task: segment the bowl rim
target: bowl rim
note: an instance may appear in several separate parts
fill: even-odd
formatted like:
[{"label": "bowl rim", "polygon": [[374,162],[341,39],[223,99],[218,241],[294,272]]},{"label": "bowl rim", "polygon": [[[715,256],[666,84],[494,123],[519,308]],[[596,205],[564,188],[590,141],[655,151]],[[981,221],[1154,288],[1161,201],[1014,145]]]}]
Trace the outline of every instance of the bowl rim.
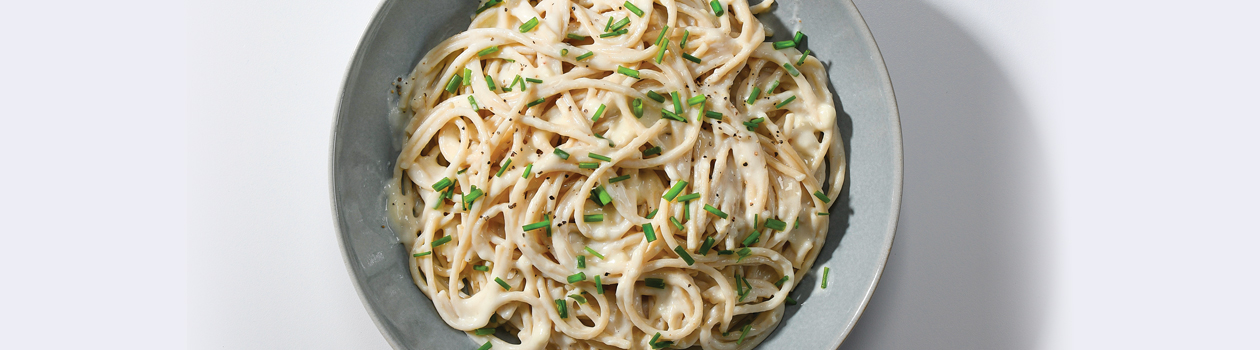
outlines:
[{"label": "bowl rim", "polygon": [[[900,116],[891,79],[881,52],[865,20],[852,0],[839,0],[838,5],[848,7],[853,15],[849,20],[859,24],[861,39],[874,55],[873,60],[882,80],[882,91],[886,98],[890,121],[891,144],[893,151],[893,181],[887,228],[884,243],[880,248],[876,271],[869,282],[856,312],[829,348],[836,349],[843,343],[865,311],[880,281],[895,239],[902,201],[904,173],[904,155]],[[366,53],[366,44],[378,35],[387,10],[400,0],[382,0],[360,40],[353,55],[347,65],[345,78],[339,92],[330,134],[329,153],[329,173],[330,205],[339,249],[357,295],[377,329],[393,349],[406,349],[394,335],[386,330],[387,326],[374,304],[367,297],[362,285],[354,282],[362,279],[364,272],[354,264],[346,240],[346,233],[342,229],[344,223],[341,217],[336,179],[338,139],[338,126],[348,112],[347,93],[351,88],[350,83],[357,77]]]}]

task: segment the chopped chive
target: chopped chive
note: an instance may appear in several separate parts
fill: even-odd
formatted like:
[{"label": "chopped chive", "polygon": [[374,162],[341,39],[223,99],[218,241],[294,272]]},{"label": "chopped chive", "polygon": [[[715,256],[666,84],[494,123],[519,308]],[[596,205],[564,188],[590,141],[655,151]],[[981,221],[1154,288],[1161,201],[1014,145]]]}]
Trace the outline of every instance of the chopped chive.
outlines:
[{"label": "chopped chive", "polygon": [[613,24],[610,30],[615,31],[620,31],[630,24],[630,20],[629,17],[627,17],[620,20]]},{"label": "chopped chive", "polygon": [[597,201],[601,206],[605,206],[611,203],[611,198],[607,191],[606,191],[602,185],[596,188],[596,195]]},{"label": "chopped chive", "polygon": [[759,87],[753,87],[753,88],[749,96],[746,101],[747,104],[754,104],[756,100],[759,96],[761,91]]},{"label": "chopped chive", "polygon": [[466,167],[458,171],[457,174],[462,174],[466,172],[466,171],[470,169]]},{"label": "chopped chive", "polygon": [[454,75],[450,80],[447,85],[445,89],[448,93],[455,93],[458,89],[461,84],[463,78],[459,75]]},{"label": "chopped chive", "polygon": [[608,183],[615,183],[627,180],[631,178],[631,175],[627,174],[609,179]]},{"label": "chopped chive", "polygon": [[690,98],[686,100],[688,106],[699,104],[705,102],[708,98],[704,95],[698,95]]},{"label": "chopped chive", "polygon": [[826,212],[819,212],[818,211],[817,216],[827,216],[830,214]]},{"label": "chopped chive", "polygon": [[541,221],[533,223],[522,226],[524,231],[530,231],[547,227],[551,224],[550,220]]},{"label": "chopped chive", "polygon": [[484,191],[483,191],[474,187],[470,193],[466,194],[462,197],[465,207],[471,206],[473,202],[484,194]]},{"label": "chopped chive", "polygon": [[452,236],[446,236],[434,241],[431,243],[431,247],[435,248],[449,242],[453,239]]},{"label": "chopped chive", "polygon": [[558,312],[561,319],[566,319],[568,316],[567,307],[567,303],[562,299],[556,299],[555,302],[556,308]]},{"label": "chopped chive", "polygon": [[772,44],[774,49],[778,50],[795,47],[796,43],[790,40],[785,40],[787,41],[777,41]]},{"label": "chopped chive", "polygon": [[663,198],[673,201],[678,195],[687,185],[687,181],[681,181],[676,182],[668,192],[664,194]]},{"label": "chopped chive", "polygon": [[471,69],[466,68],[465,67],[464,72],[462,79],[462,84],[463,86],[467,86],[471,84],[471,73],[472,73]]},{"label": "chopped chive", "polygon": [[798,31],[797,31],[794,36],[792,40],[794,44],[799,45],[802,40],[803,40],[805,36],[802,32]]},{"label": "chopped chive", "polygon": [[622,30],[618,30],[598,35],[601,38],[615,37],[618,36],[623,35],[628,33],[628,29],[620,29]]},{"label": "chopped chive", "polygon": [[733,250],[719,250],[718,253],[718,255],[731,255],[735,253]]},{"label": "chopped chive", "polygon": [[749,131],[754,131],[760,124],[761,123],[765,121],[764,117],[760,118],[757,118],[750,121],[746,122],[743,123]]},{"label": "chopped chive", "polygon": [[662,41],[665,37],[669,30],[669,26],[667,25],[665,26],[664,26],[662,30],[658,36],[658,38],[655,43],[655,45],[661,46]]},{"label": "chopped chive", "polygon": [[612,28],[614,18],[609,16],[608,21],[604,29],[605,33],[606,32],[612,31],[611,26]]},{"label": "chopped chive", "polygon": [[592,153],[588,153],[588,156],[593,159],[601,160],[602,161],[606,161],[610,162],[612,159],[606,156],[605,156],[598,154]]},{"label": "chopped chive", "polygon": [[584,40],[588,38],[589,37],[570,33],[569,33],[565,35],[568,39],[579,40]]},{"label": "chopped chive", "polygon": [[683,107],[680,95],[677,91],[671,91],[670,94],[673,104],[674,108],[673,112],[677,114],[683,113],[682,110]]},{"label": "chopped chive", "polygon": [[553,153],[565,160],[569,159],[570,155],[570,154],[558,148],[554,148],[556,149],[553,149]]},{"label": "chopped chive", "polygon": [[552,214],[548,213],[544,215],[544,219],[546,220],[547,224],[545,230],[547,238],[552,236],[551,218],[551,215]]},{"label": "chopped chive", "polygon": [[708,204],[705,204],[703,208],[704,210],[709,212],[723,219],[724,219],[728,218],[728,214],[727,214],[720,210]]},{"label": "chopped chive", "polygon": [[681,202],[685,202],[699,198],[701,195],[697,193],[692,193],[686,195],[680,196],[676,198],[676,201]]},{"label": "chopped chive", "polygon": [[798,303],[798,301],[792,297],[791,296],[787,296],[786,299],[786,303],[789,305],[797,305]]},{"label": "chopped chive", "polygon": [[484,56],[495,53],[499,50],[499,46],[492,46],[481,50],[477,53],[479,57]]},{"label": "chopped chive", "polygon": [[654,91],[649,90],[645,94],[651,99],[659,103],[664,103],[665,100],[663,96],[659,94]]},{"label": "chopped chive", "polygon": [[659,46],[657,54],[655,59],[655,63],[659,64],[662,62],[663,58],[668,46],[669,42],[668,38],[665,42],[665,45]]},{"label": "chopped chive", "polygon": [[645,278],[645,285],[652,288],[661,289],[665,289],[665,283],[663,279],[655,278]]},{"label": "chopped chive", "polygon": [[537,26],[539,22],[537,17],[534,17],[520,26],[519,28],[519,32],[524,33],[530,32]]},{"label": "chopped chive", "polygon": [[741,296],[741,301],[746,293],[743,289],[744,284],[743,284],[741,276],[738,273],[734,274],[734,275],[736,290],[737,294]]},{"label": "chopped chive", "polygon": [[745,247],[738,250],[737,249],[736,254],[740,257],[737,261],[741,260],[751,254],[751,249],[747,247]]},{"label": "chopped chive", "polygon": [[825,203],[829,203],[831,199],[826,196],[821,190],[819,190],[814,193],[814,195]]},{"label": "chopped chive", "polygon": [[754,217],[753,228],[756,229],[760,228],[760,225],[759,214],[755,214]]},{"label": "chopped chive", "polygon": [[579,272],[579,273],[568,276],[567,279],[568,283],[573,284],[571,283],[575,283],[586,280],[586,276],[584,272]]},{"label": "chopped chive", "polygon": [[444,177],[433,185],[432,187],[434,191],[441,191],[452,184],[452,180],[448,177]]},{"label": "chopped chive", "polygon": [[810,53],[810,49],[807,49],[800,57],[796,63],[798,66],[803,64]]},{"label": "chopped chive", "polygon": [[540,79],[530,78],[525,78],[524,80],[528,82],[536,84],[540,84],[544,82],[544,81]]},{"label": "chopped chive", "polygon": [[469,95],[468,98],[470,105],[475,111],[480,109],[473,95]]},{"label": "chopped chive", "polygon": [[588,215],[583,215],[583,222],[602,222],[604,218],[604,214],[592,214]]},{"label": "chopped chive", "polygon": [[488,341],[487,342],[480,346],[477,350],[487,350],[491,349],[493,345],[492,342]]},{"label": "chopped chive", "polygon": [[680,245],[675,247],[674,250],[679,256],[681,258],[689,265],[694,265],[695,261],[689,253]]},{"label": "chopped chive", "polygon": [[566,48],[562,48],[564,49],[561,49],[560,53],[562,57],[567,56],[568,53],[568,49]]},{"label": "chopped chive", "polygon": [[792,76],[799,76],[799,71],[795,68],[789,63],[784,63],[783,66]]},{"label": "chopped chive", "polygon": [[774,90],[780,85],[780,81],[779,80],[775,80],[765,91],[767,93],[773,93]]},{"label": "chopped chive", "polygon": [[699,255],[706,255],[711,249],[715,242],[714,238],[711,236],[706,238],[698,251]]},{"label": "chopped chive", "polygon": [[598,121],[601,116],[605,110],[606,106],[605,104],[601,104],[591,119],[593,122]]},{"label": "chopped chive", "polygon": [[713,0],[709,3],[714,13],[717,17],[721,17],[724,13],[724,11],[723,7],[719,1],[717,0]]},{"label": "chopped chive", "polygon": [[700,58],[696,57],[684,52],[682,55],[683,58],[698,64],[703,62]]},{"label": "chopped chive", "polygon": [[604,294],[603,287],[601,279],[601,277],[599,274],[595,274],[594,277],[594,282],[596,289],[596,294]]},{"label": "chopped chive", "polygon": [[474,334],[481,336],[494,334],[497,330],[495,328],[486,327],[486,328],[477,329]]},{"label": "chopped chive", "polygon": [[703,115],[707,118],[716,119],[720,120],[723,119],[723,114],[718,112],[712,111],[705,111]]},{"label": "chopped chive", "polygon": [[636,98],[631,101],[631,106],[632,114],[637,118],[641,118],[643,115],[643,103],[641,99]]},{"label": "chopped chive", "polygon": [[576,56],[576,61],[581,61],[590,57],[594,55],[593,51],[589,51],[577,57]]},{"label": "chopped chive", "polygon": [[747,324],[743,327],[741,335],[737,341],[735,342],[738,344],[742,344],[742,342],[750,330],[751,328],[751,324]]},{"label": "chopped chive", "polygon": [[521,87],[521,91],[524,91],[528,88],[525,84],[525,82],[520,75],[516,75],[512,82],[513,85],[519,84]]},{"label": "chopped chive", "polygon": [[775,286],[778,287],[782,287],[783,284],[790,280],[790,276],[786,275],[782,277],[782,278],[775,282]]},{"label": "chopped chive", "polygon": [[642,227],[647,242],[652,242],[656,240],[656,236],[653,228],[651,224],[643,224]]},{"label": "chopped chive", "polygon": [[759,240],[759,236],[761,235],[760,231],[754,231],[746,237],[742,242],[742,244],[746,246],[750,246],[754,244]]},{"label": "chopped chive", "polygon": [[632,77],[638,79],[640,78],[639,71],[634,69],[627,68],[622,66],[618,66],[617,68],[617,72],[624,75]]},{"label": "chopped chive", "polygon": [[666,109],[662,109],[662,115],[664,118],[682,122],[687,122],[687,120],[672,112]]},{"label": "chopped chive", "polygon": [[659,210],[659,208],[653,210],[645,217],[648,219],[653,219]]},{"label": "chopped chive", "polygon": [[497,177],[501,177],[501,176],[507,168],[511,165],[513,159],[509,158],[501,167],[500,169],[495,176]]},{"label": "chopped chive", "polygon": [[689,30],[685,30],[684,33],[683,37],[679,43],[679,47],[685,49],[685,47],[689,37]]},{"label": "chopped chive", "polygon": [[588,246],[584,247],[585,250],[586,251],[597,257],[601,259],[605,259],[605,256],[599,253]]},{"label": "chopped chive", "polygon": [[626,1],[623,5],[629,10],[636,15],[636,16],[641,17],[643,16],[644,12],[629,1]]},{"label": "chopped chive", "polygon": [[580,304],[586,304],[587,302],[586,298],[581,295],[577,294],[572,294],[568,296],[568,297],[573,299],[579,303]]},{"label": "chopped chive", "polygon": [[532,171],[532,163],[529,164],[528,163],[522,176],[522,178],[528,179]]},{"label": "chopped chive", "polygon": [[660,146],[656,146],[651,148],[650,148],[643,151],[643,156],[645,157],[653,155],[661,154],[662,150]]},{"label": "chopped chive", "polygon": [[821,288],[826,290],[827,286],[829,273],[829,267],[824,267],[824,272],[823,277],[821,283]]},{"label": "chopped chive", "polygon": [[[682,211],[684,215],[684,222],[691,220],[691,217],[690,212],[691,212],[689,204],[684,204]],[[688,201],[684,201],[680,200],[680,202],[686,202]]]},{"label": "chopped chive", "polygon": [[650,345],[654,348],[656,348],[656,344],[659,339],[661,335],[661,333],[657,332],[649,341],[649,345]]},{"label": "chopped chive", "polygon": [[539,99],[532,101],[527,104],[527,108],[531,107],[544,103],[546,100],[546,98],[539,98]]},{"label": "chopped chive", "polygon": [[485,75],[485,80],[487,84],[489,89],[493,92],[496,88],[492,78],[488,75]]},{"label": "chopped chive", "polygon": [[433,254],[432,253],[432,251],[426,251],[428,252],[417,253],[413,254],[413,257],[421,257],[429,255]]},{"label": "chopped chive", "polygon": [[792,95],[775,106],[777,108],[782,108],[796,99],[796,95]]},{"label": "chopped chive", "polygon": [[505,61],[511,63],[515,63],[516,61],[514,59],[508,58],[504,58]]},{"label": "chopped chive", "polygon": [[597,162],[579,162],[578,164],[580,169],[595,169],[599,168],[599,163]]},{"label": "chopped chive", "polygon": [[578,255],[576,259],[577,263],[576,264],[577,268],[581,269],[586,268],[586,260],[584,255]]},{"label": "chopped chive", "polygon": [[474,14],[479,14],[490,8],[500,4],[503,3],[503,0],[490,0],[481,7],[476,10]]},{"label": "chopped chive", "polygon": [[669,220],[673,226],[677,229],[681,231],[685,229],[682,223],[675,217],[671,216]]},{"label": "chopped chive", "polygon": [[506,282],[498,277],[495,277],[495,279],[496,283],[500,285],[505,291],[509,291],[511,290],[511,286]]},{"label": "chopped chive", "polygon": [[780,220],[774,219],[768,219],[765,223],[766,227],[780,231],[784,231],[786,228],[786,222]]},{"label": "chopped chive", "polygon": [[475,265],[474,267],[473,265],[473,269],[479,271],[489,271],[489,266],[485,265]]},{"label": "chopped chive", "polygon": [[800,219],[799,217],[795,219],[794,228],[799,228],[800,224]]}]

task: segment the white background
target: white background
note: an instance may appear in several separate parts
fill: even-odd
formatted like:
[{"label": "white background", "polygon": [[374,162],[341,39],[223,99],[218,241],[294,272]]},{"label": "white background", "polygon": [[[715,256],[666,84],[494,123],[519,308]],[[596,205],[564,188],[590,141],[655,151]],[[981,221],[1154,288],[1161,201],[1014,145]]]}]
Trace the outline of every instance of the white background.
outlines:
[{"label": "white background", "polygon": [[[1146,1],[856,0],[884,54],[898,97],[905,137],[905,194],[901,226],[883,282],[843,349],[1106,349],[1257,348],[1260,306],[1257,143],[1260,7],[1248,1]],[[0,3],[0,150],[4,167],[0,175],[0,277],[0,348],[387,349],[353,291],[334,238],[328,196],[328,146],[335,102],[350,56],[379,3],[375,0],[331,1],[75,1]]]}]

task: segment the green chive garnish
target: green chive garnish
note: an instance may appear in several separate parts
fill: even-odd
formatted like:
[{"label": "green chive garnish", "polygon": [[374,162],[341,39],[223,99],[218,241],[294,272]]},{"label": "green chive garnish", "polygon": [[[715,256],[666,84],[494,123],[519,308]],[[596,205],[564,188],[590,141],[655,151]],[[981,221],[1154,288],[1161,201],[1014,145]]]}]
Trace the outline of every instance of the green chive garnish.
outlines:
[{"label": "green chive garnish", "polygon": [[798,303],[798,301],[792,297],[791,296],[787,296],[786,299],[786,303],[789,305],[797,305]]},{"label": "green chive garnish", "polygon": [[597,162],[579,162],[578,164],[580,169],[595,169],[599,168],[599,163]]},{"label": "green chive garnish", "polygon": [[520,75],[517,75],[514,79],[512,83],[514,85],[519,84],[521,88],[521,91],[524,91],[528,88],[525,84],[525,82]]},{"label": "green chive garnish", "polygon": [[665,40],[665,45],[659,46],[658,51],[658,52],[655,59],[655,63],[660,64],[667,49],[669,43],[669,39]]},{"label": "green chive garnish", "polygon": [[760,231],[754,231],[742,241],[743,245],[748,246],[750,246],[756,243],[759,239],[760,233],[761,235]]},{"label": "green chive garnish", "polygon": [[605,256],[599,253],[588,246],[584,247],[585,250],[586,251],[597,257],[601,259],[605,259]]},{"label": "green chive garnish", "polygon": [[759,125],[761,123],[765,121],[764,117],[760,118],[757,118],[747,122],[742,123],[746,126],[749,131],[754,131]]},{"label": "green chive garnish", "polygon": [[787,41],[777,41],[772,44],[774,49],[778,50],[795,47],[796,43],[790,40],[785,40]]},{"label": "green chive garnish", "polygon": [[[690,212],[691,212],[689,204],[684,204],[682,211],[683,211],[684,217],[684,222],[687,221],[691,220],[691,217]],[[688,201],[678,200],[681,202],[686,202]]]},{"label": "green chive garnish", "polygon": [[544,81],[540,79],[530,78],[525,78],[524,80],[528,82],[536,84],[540,84],[544,82]]},{"label": "green chive garnish", "polygon": [[441,191],[452,184],[452,180],[448,177],[444,177],[433,185],[432,187],[434,191]]},{"label": "green chive garnish", "polygon": [[470,206],[473,202],[484,194],[484,190],[478,189],[474,186],[470,193],[464,195],[462,199],[466,207]]},{"label": "green chive garnish", "polygon": [[648,219],[653,219],[659,210],[659,208],[653,210],[645,217]]},{"label": "green chive garnish", "polygon": [[497,177],[501,177],[501,176],[507,168],[511,165],[513,159],[509,158],[501,167],[500,169],[495,176]]},{"label": "green chive garnish", "polygon": [[449,242],[453,239],[452,236],[446,236],[434,241],[433,241],[430,246],[435,248],[439,246]]},{"label": "green chive garnish", "polygon": [[693,56],[687,53],[683,53],[682,56],[683,58],[698,64],[703,62],[700,58]]},{"label": "green chive garnish", "polygon": [[554,148],[556,149],[553,149],[553,153],[565,160],[569,159],[570,155],[570,154],[558,148]]},{"label": "green chive garnish", "polygon": [[428,252],[417,253],[413,254],[413,257],[421,257],[429,255],[433,254],[432,253],[432,251],[426,251]]},{"label": "green chive garnish", "polygon": [[583,255],[578,255],[576,259],[577,263],[576,264],[577,268],[582,269],[586,267],[586,263],[585,256]]},{"label": "green chive garnish", "polygon": [[493,345],[492,342],[488,341],[487,342],[480,346],[477,350],[487,350],[491,349]]},{"label": "green chive garnish", "polygon": [[780,231],[784,231],[786,228],[786,222],[775,219],[768,219],[765,223],[766,227]]},{"label": "green chive garnish", "polygon": [[724,11],[723,7],[719,1],[717,0],[713,0],[710,2],[711,8],[712,8],[714,13],[717,17],[721,17],[724,13]]},{"label": "green chive garnish", "polygon": [[611,203],[611,197],[607,192],[602,185],[594,189],[596,202],[598,202],[601,206],[605,206]]},{"label": "green chive garnish", "polygon": [[506,282],[498,277],[495,278],[496,283],[500,285],[505,291],[509,291],[511,290],[511,286]]},{"label": "green chive garnish", "polygon": [[675,120],[676,121],[687,122],[687,120],[670,111],[666,109],[662,109],[662,116],[667,119]]},{"label": "green chive garnish", "polygon": [[466,68],[465,67],[464,72],[462,79],[462,84],[463,86],[467,86],[471,84],[471,73],[472,73],[471,69]]},{"label": "green chive garnish", "polygon": [[579,272],[579,273],[568,276],[567,279],[568,283],[573,284],[571,283],[575,283],[586,280],[586,276],[584,272]]},{"label": "green chive garnish", "polygon": [[594,55],[593,51],[589,51],[577,57],[576,56],[576,61],[582,61]]},{"label": "green chive garnish", "polygon": [[650,90],[646,92],[647,97],[659,103],[664,103],[665,99],[664,96],[663,96],[653,91]]},{"label": "green chive garnish", "polygon": [[584,40],[588,38],[589,37],[570,33],[569,33],[565,35],[568,39],[579,40]]},{"label": "green chive garnish", "polygon": [[531,107],[544,103],[546,100],[546,98],[539,98],[539,99],[532,101],[527,104],[527,108]]},{"label": "green chive garnish", "polygon": [[793,95],[776,105],[776,108],[782,108],[796,99],[796,95]]},{"label": "green chive garnish", "polygon": [[469,95],[468,98],[470,105],[475,111],[480,109],[474,97],[475,96]]},{"label": "green chive garnish", "polygon": [[612,31],[611,26],[612,28],[613,22],[613,17],[609,17],[608,20],[608,21],[604,29],[605,33],[606,32]]},{"label": "green chive garnish", "polygon": [[755,230],[756,229],[760,228],[760,225],[759,214],[755,214],[754,216],[754,220],[753,224]]},{"label": "green chive garnish", "polygon": [[736,343],[738,344],[742,344],[742,342],[750,330],[751,328],[751,324],[747,324],[743,327],[741,335],[737,341]]},{"label": "green chive garnish", "polygon": [[487,84],[489,89],[493,92],[496,88],[492,78],[488,75],[485,75],[485,80]]},{"label": "green chive garnish", "polygon": [[685,229],[682,223],[675,217],[671,216],[669,220],[674,227],[678,230],[681,231]]},{"label": "green chive garnish", "polygon": [[826,196],[821,190],[819,190],[814,193],[814,195],[825,203],[829,203],[831,199]]},{"label": "green chive garnish", "polygon": [[642,17],[644,13],[643,11],[627,0],[623,5],[629,10],[637,16]]},{"label": "green chive garnish", "polygon": [[799,228],[800,224],[800,219],[799,217],[795,219],[794,228]]},{"label": "green chive garnish", "polygon": [[529,164],[528,163],[522,176],[522,178],[528,179],[532,171],[532,163]]},{"label": "green chive garnish", "polygon": [[568,296],[568,297],[573,299],[579,303],[580,304],[586,304],[587,302],[586,298],[578,294],[573,294]]},{"label": "green chive garnish", "polygon": [[537,26],[539,22],[537,17],[534,17],[520,26],[519,28],[519,32],[524,33],[530,32]]},{"label": "green chive garnish", "polygon": [[818,211],[817,216],[827,216],[830,214],[826,212],[819,212]]},{"label": "green chive garnish", "polygon": [[676,182],[668,192],[664,194],[663,198],[671,201],[674,200],[687,185],[687,181],[681,181]]},{"label": "green chive garnish", "polygon": [[805,36],[802,32],[798,31],[797,31],[794,36],[792,40],[794,44],[799,45],[802,40],[803,40]]},{"label": "green chive garnish", "polygon": [[645,157],[653,155],[661,154],[662,150],[660,146],[656,146],[651,148],[650,148],[643,151],[643,156]]},{"label": "green chive garnish", "polygon": [[694,264],[695,260],[691,256],[682,246],[675,246],[674,250],[689,266]]},{"label": "green chive garnish", "polygon": [[601,104],[591,119],[593,122],[598,121],[601,116],[605,110],[606,106],[605,104]]},{"label": "green chive garnish", "polygon": [[530,231],[547,227],[551,224],[549,219],[543,221],[537,222],[525,225],[522,227],[524,231]]},{"label": "green chive garnish", "polygon": [[685,47],[689,37],[689,30],[685,30],[684,33],[683,37],[679,43],[679,47],[685,49]]},{"label": "green chive garnish", "polygon": [[719,250],[718,253],[718,255],[731,255],[735,253],[733,250]]},{"label": "green chive garnish", "polygon": [[658,36],[658,38],[655,43],[655,45],[661,46],[662,41],[665,37],[669,30],[669,26],[667,25],[665,26],[664,26],[662,30]]},{"label": "green chive garnish", "polygon": [[698,251],[701,256],[706,255],[711,249],[715,242],[714,238],[710,236],[711,237],[707,237],[703,243]]},{"label": "green chive garnish", "polygon": [[754,104],[756,100],[759,96],[761,91],[759,87],[753,87],[753,88],[749,96],[746,101],[747,104]]},{"label": "green chive garnish", "polygon": [[799,76],[799,71],[795,68],[789,63],[784,63],[783,66],[792,76]]},{"label": "green chive garnish", "polygon": [[717,216],[723,219],[724,219],[728,218],[728,214],[727,214],[720,210],[707,204],[705,204],[703,208],[704,210]]},{"label": "green chive garnish", "polygon": [[458,89],[462,81],[462,77],[459,75],[454,75],[448,83],[445,89],[448,93],[455,93]]},{"label": "green chive garnish", "polygon": [[657,339],[658,341],[661,335],[658,331],[650,340],[649,343],[653,348],[658,348],[656,347]]},{"label": "green chive garnish", "polygon": [[718,112],[712,111],[705,111],[703,115],[707,118],[716,119],[720,120],[723,119],[723,114]]},{"label": "green chive garnish", "polygon": [[737,263],[751,254],[751,249],[747,247],[744,247],[734,253],[740,257],[737,259]]},{"label": "green chive garnish", "polygon": [[[496,332],[495,328],[491,328],[487,327],[488,328],[483,328],[475,330],[475,334],[481,336],[494,334]],[[485,347],[485,345],[482,346]]]},{"label": "green chive garnish", "polygon": [[642,227],[647,242],[652,242],[656,240],[656,236],[653,228],[651,224],[643,224]]},{"label": "green chive garnish", "polygon": [[612,159],[606,156],[604,156],[599,154],[591,153],[587,153],[590,158],[599,160],[604,161],[611,161]]},{"label": "green chive garnish", "polygon": [[604,294],[603,287],[600,274],[599,276],[597,273],[594,277],[594,282],[596,289],[596,294]]},{"label": "green chive garnish", "polygon": [[680,196],[676,198],[676,201],[681,202],[685,202],[699,198],[701,195],[697,193],[692,193],[686,195]]},{"label": "green chive garnish", "polygon": [[623,35],[628,33],[628,29],[620,29],[622,30],[617,30],[599,35],[600,38],[616,37],[617,36]]},{"label": "green chive garnish", "polygon": [[627,174],[609,179],[609,183],[616,183],[618,182],[627,180],[631,178],[631,175]]},{"label": "green chive garnish", "polygon": [[476,265],[472,267],[474,268],[472,269],[479,271],[489,271],[489,266],[483,265]]},{"label": "green chive garnish", "polygon": [[590,215],[583,215],[583,221],[586,222],[602,222],[604,218],[604,214],[592,214]]},{"label": "green chive garnish", "polygon": [[676,91],[671,91],[670,94],[673,104],[674,108],[673,112],[677,114],[681,114],[683,106],[679,93]]},{"label": "green chive garnish", "polygon": [[643,115],[643,103],[641,99],[636,98],[631,101],[631,106],[633,115],[637,118],[641,118]]},{"label": "green chive garnish", "polygon": [[617,72],[621,74],[625,75],[638,79],[640,78],[639,71],[634,69],[630,69],[622,66],[618,66],[617,68]]},{"label": "green chive garnish", "polygon": [[492,46],[481,50],[477,53],[479,57],[484,56],[495,53],[499,50],[499,46]]},{"label": "green chive garnish", "polygon": [[774,90],[780,85],[780,81],[776,80],[764,91],[767,93],[773,93]]},{"label": "green chive garnish", "polygon": [[698,95],[690,98],[686,101],[688,106],[699,104],[705,102],[708,98],[704,95]]},{"label": "green chive garnish", "polygon": [[613,24],[611,28],[609,29],[612,31],[619,31],[623,29],[630,24],[630,20],[629,17],[627,17],[620,20]]},{"label": "green chive garnish", "polygon": [[790,280],[790,276],[786,275],[784,276],[776,282],[775,281],[775,286],[778,287],[782,287],[783,284]]},{"label": "green chive garnish", "polygon": [[800,57],[796,63],[798,66],[803,64],[811,52],[808,48]]},{"label": "green chive garnish", "polygon": [[561,49],[560,53],[562,57],[567,56],[568,52],[568,49],[566,48],[562,49]]},{"label": "green chive garnish", "polygon": [[555,304],[558,312],[561,319],[566,319],[568,315],[567,310],[567,303],[562,299],[556,299]]},{"label": "green chive garnish", "polygon": [[479,14],[490,8],[500,4],[503,3],[503,0],[490,0],[481,7],[476,10],[474,13]]},{"label": "green chive garnish", "polygon": [[821,288],[826,290],[827,286],[829,273],[829,267],[824,267],[824,272],[823,277],[821,283]]},{"label": "green chive garnish", "polygon": [[655,278],[645,278],[645,285],[652,288],[661,289],[665,289],[665,283],[663,279]]}]

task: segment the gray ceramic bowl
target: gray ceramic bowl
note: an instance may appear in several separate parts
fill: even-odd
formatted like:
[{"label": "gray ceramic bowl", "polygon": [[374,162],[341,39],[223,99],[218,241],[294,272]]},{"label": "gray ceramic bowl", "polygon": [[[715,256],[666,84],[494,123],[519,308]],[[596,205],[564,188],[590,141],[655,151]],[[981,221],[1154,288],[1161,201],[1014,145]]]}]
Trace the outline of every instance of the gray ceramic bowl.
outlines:
[{"label": "gray ceramic bowl", "polygon": [[[831,210],[830,235],[810,275],[792,294],[802,305],[788,307],[784,320],[759,349],[836,349],[854,325],[876,286],[892,244],[900,204],[902,173],[902,156],[900,126],[893,92],[881,55],[863,19],[849,0],[781,0],[772,12],[759,17],[776,32],[775,40],[787,39],[799,17],[799,29],[809,35],[806,44],[827,66],[849,163],[845,189]],[[390,178],[399,149],[393,144],[387,100],[393,79],[406,75],[429,48],[466,28],[477,1],[457,0],[386,0],[368,28],[349,68],[334,127],[331,166],[333,209],[345,261],[364,305],[389,343],[396,349],[473,349],[477,347],[466,335],[447,326],[436,313],[430,301],[414,286],[407,268],[407,254],[387,223],[383,187]],[[817,288],[823,266],[831,267],[828,289]]]}]

